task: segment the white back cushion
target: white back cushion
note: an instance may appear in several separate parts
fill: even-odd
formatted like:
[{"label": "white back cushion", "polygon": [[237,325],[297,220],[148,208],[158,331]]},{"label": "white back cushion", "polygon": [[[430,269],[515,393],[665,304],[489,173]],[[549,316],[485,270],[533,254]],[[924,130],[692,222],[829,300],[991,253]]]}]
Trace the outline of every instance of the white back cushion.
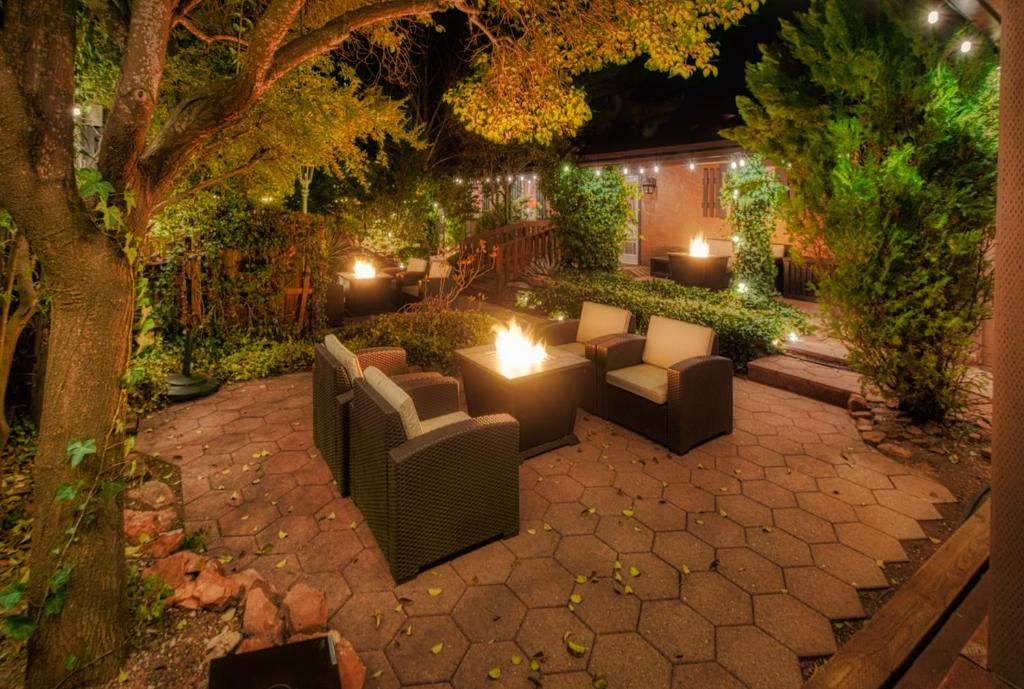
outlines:
[{"label": "white back cushion", "polygon": [[709,246],[710,254],[716,256],[732,256],[734,252],[732,240],[714,239],[706,239]]},{"label": "white back cushion", "polygon": [[334,334],[328,334],[324,340],[324,345],[327,350],[340,364],[348,374],[350,382],[363,377],[363,372],[357,355],[343,345]]},{"label": "white back cushion", "polygon": [[407,264],[407,270],[410,272],[426,272],[427,266],[427,261],[422,258],[410,258]]},{"label": "white back cushion", "polygon": [[706,327],[653,315],[649,323],[643,355],[643,362],[667,369],[682,360],[694,357],[711,355],[714,338],[714,331]]},{"label": "white back cushion", "polygon": [[422,433],[420,421],[413,401],[408,394],[376,367],[368,367],[364,373],[364,379],[385,401],[397,411],[401,419],[407,439],[412,439]]},{"label": "white back cushion", "polygon": [[585,343],[595,338],[612,334],[627,333],[631,316],[629,311],[616,307],[585,301],[583,305],[576,340]]},{"label": "white back cushion", "polygon": [[443,260],[431,260],[429,271],[427,277],[432,278],[443,278],[448,277],[452,269],[451,264]]}]

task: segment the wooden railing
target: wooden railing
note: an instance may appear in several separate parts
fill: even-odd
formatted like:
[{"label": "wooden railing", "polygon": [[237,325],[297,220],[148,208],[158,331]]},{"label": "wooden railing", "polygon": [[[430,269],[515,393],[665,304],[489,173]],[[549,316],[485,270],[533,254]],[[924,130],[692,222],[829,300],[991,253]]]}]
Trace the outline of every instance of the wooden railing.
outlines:
[{"label": "wooden railing", "polygon": [[548,221],[524,221],[467,237],[460,244],[460,248],[463,252],[476,250],[483,241],[487,251],[493,258],[493,265],[498,293],[502,292],[508,283],[520,276],[533,261],[540,258],[549,258],[557,260],[560,256],[558,242]]}]

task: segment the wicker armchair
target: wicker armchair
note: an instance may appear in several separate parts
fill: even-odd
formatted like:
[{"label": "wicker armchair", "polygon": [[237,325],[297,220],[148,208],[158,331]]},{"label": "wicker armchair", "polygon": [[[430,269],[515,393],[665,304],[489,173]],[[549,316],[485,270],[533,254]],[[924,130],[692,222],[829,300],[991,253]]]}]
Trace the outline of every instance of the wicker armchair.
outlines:
[{"label": "wicker armchair", "polygon": [[425,298],[438,296],[454,284],[451,277],[452,267],[446,260],[439,258],[432,258],[426,268],[425,272],[408,273],[409,277],[403,278],[401,288],[401,296],[407,303],[421,300]]},{"label": "wicker armchair", "polygon": [[519,481],[518,422],[508,414],[501,414],[471,418],[459,410],[459,382],[448,377],[429,386],[435,392],[430,404],[415,403],[415,412],[409,413],[407,401],[395,404],[397,385],[382,392],[368,368],[366,378],[356,381],[353,402],[352,495],[389,563],[396,582],[411,578],[423,567],[499,536],[516,534],[519,527]]},{"label": "wicker armchair", "polygon": [[[360,367],[346,368],[343,362],[324,344],[316,344],[313,372],[313,418],[314,442],[331,472],[342,494],[347,496],[350,492],[348,464],[349,448],[349,414],[348,403],[351,398],[353,378],[361,376],[361,370],[373,366],[393,377],[400,386],[415,389],[440,378],[438,373],[409,372],[405,351],[398,347],[367,348],[354,353]],[[348,351],[330,334],[327,338],[334,338],[331,349]],[[427,397],[431,394],[429,390],[417,390],[417,394]]]},{"label": "wicker armchair", "polygon": [[717,355],[717,337],[711,329],[655,316],[651,320],[647,336],[623,335],[602,338],[594,347],[594,364],[598,378],[598,408],[601,416],[665,445],[678,454],[684,454],[697,445],[719,435],[733,432],[733,366],[731,360]]},{"label": "wicker armchair", "polygon": [[[594,344],[606,336],[635,332],[636,318],[625,309],[584,301],[579,319],[552,320],[536,328],[537,336],[547,344],[593,361]],[[597,381],[596,370],[592,367],[584,374],[580,407],[588,412],[597,413]]]}]

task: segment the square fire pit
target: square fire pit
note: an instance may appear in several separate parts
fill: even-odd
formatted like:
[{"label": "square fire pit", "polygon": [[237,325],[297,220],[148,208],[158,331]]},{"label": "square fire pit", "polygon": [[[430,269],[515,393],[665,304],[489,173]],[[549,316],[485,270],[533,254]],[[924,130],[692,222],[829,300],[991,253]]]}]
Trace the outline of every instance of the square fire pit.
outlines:
[{"label": "square fire pit", "polygon": [[344,287],[344,298],[345,310],[349,315],[360,316],[384,313],[393,310],[396,296],[396,281],[393,275],[379,274],[373,277],[358,277],[352,273],[342,273],[339,280]]},{"label": "square fire pit", "polygon": [[573,431],[585,372],[591,363],[587,359],[555,348],[547,348],[545,359],[524,367],[511,368],[499,359],[495,345],[484,345],[455,351],[462,374],[469,415],[474,416],[505,412],[516,418],[520,425],[520,458],[525,459],[565,445],[575,445],[579,442]]},{"label": "square fire pit", "polygon": [[682,252],[669,252],[668,257],[668,267],[670,276],[673,281],[684,286],[701,287],[714,290],[725,290],[729,284],[728,256],[710,255],[694,255]]}]

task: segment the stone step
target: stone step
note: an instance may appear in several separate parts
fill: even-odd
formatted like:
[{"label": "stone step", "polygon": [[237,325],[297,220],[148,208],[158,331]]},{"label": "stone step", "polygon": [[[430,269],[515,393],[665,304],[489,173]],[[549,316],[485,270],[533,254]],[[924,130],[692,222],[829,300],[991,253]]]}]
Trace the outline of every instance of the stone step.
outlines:
[{"label": "stone step", "polygon": [[846,349],[831,342],[825,343],[803,337],[796,342],[786,343],[783,347],[785,353],[801,359],[807,359],[820,363],[845,367],[847,363],[847,354]]},{"label": "stone step", "polygon": [[747,368],[748,378],[752,381],[789,391],[800,395],[845,408],[850,394],[861,393],[861,378],[857,373],[846,369],[784,355],[772,355],[751,361]]}]

